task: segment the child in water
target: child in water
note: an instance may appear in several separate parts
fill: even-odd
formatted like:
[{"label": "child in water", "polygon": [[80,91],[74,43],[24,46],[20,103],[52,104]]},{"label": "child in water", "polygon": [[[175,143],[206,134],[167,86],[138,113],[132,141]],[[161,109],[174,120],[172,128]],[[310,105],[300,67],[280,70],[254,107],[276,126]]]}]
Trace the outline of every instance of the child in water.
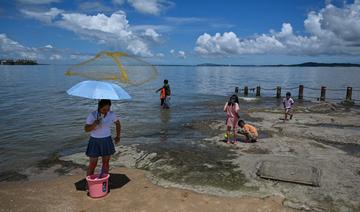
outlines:
[{"label": "child in water", "polygon": [[288,120],[287,117],[289,114],[289,119],[292,119],[293,115],[292,107],[294,103],[294,101],[291,97],[291,93],[287,91],[286,96],[283,100],[283,106],[285,110],[284,112],[285,116],[284,118],[284,122]]},{"label": "child in water", "polygon": [[170,101],[171,91],[170,86],[167,79],[166,80],[165,78],[163,87],[162,87],[155,91],[158,92],[160,91],[160,105],[162,108],[169,109],[170,107]]},{"label": "child in water", "polygon": [[239,133],[241,134],[245,136],[246,136],[246,138],[245,142],[256,142],[258,137],[258,133],[255,127],[249,124],[246,124],[243,120],[239,120],[238,123],[239,128],[240,126]]},{"label": "child in water", "polygon": [[231,129],[233,129],[234,137],[234,143],[237,143],[236,136],[237,123],[239,118],[238,111],[239,113],[239,103],[237,95],[232,95],[229,100],[225,105],[224,108],[224,112],[226,112],[226,118],[227,132],[226,130],[227,143],[230,144],[230,133]]}]

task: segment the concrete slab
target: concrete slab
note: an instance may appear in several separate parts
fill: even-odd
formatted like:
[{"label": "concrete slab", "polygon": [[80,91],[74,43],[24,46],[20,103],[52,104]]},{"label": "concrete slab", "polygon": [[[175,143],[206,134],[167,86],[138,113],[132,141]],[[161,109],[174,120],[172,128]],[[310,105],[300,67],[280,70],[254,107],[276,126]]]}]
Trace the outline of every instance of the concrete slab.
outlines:
[{"label": "concrete slab", "polygon": [[307,185],[319,187],[320,185],[320,171],[318,168],[304,164],[300,162],[291,162],[285,161],[287,162],[271,161],[262,161],[257,171],[257,175],[261,177],[261,178],[289,182]]}]

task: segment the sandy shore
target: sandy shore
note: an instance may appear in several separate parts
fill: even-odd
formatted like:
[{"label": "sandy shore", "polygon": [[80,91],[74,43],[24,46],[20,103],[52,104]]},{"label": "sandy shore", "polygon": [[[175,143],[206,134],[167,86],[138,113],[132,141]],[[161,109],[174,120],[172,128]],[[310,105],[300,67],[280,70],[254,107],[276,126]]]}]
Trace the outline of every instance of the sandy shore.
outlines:
[{"label": "sandy shore", "polygon": [[[282,111],[279,107],[269,108],[251,108],[241,114],[243,118],[258,128],[261,137],[258,143],[241,143],[230,145],[223,142],[225,129],[224,120],[202,120],[185,124],[184,129],[208,133],[208,137],[201,140],[192,140],[185,142],[152,143],[121,145],[117,146],[117,152],[111,160],[111,173],[124,174],[131,180],[122,187],[112,190],[109,196],[100,200],[92,200],[82,191],[76,191],[74,184],[82,179],[84,171],[80,167],[87,164],[88,158],[82,153],[61,157],[60,162],[49,168],[36,171],[36,176],[28,175],[29,182],[0,182],[0,189],[2,210],[12,209],[20,211],[55,211],[67,209],[71,211],[93,210],[154,211],[281,211],[294,210],[325,211],[360,211],[360,108],[356,107],[351,108],[329,103],[296,106],[294,119],[284,123]],[[315,183],[311,186],[298,183],[264,179],[259,174],[260,166],[266,163],[273,164],[279,167],[275,174],[281,177],[288,175],[308,180],[306,171],[316,170],[313,179]],[[74,176],[59,176],[59,175],[70,174]],[[289,171],[287,167],[296,167]],[[221,105],[210,105],[217,108]]]},{"label": "sandy shore", "polygon": [[[0,182],[0,199],[1,207],[0,211],[158,211],[245,211],[291,211],[291,209],[285,208],[282,205],[283,198],[279,196],[274,196],[262,199],[250,197],[236,198],[229,198],[200,194],[191,191],[173,188],[165,188],[152,184],[145,176],[145,171],[125,168],[116,168],[111,171],[119,177],[111,182],[109,182],[118,187],[113,189],[106,197],[99,199],[92,199],[86,195],[86,191],[82,191],[83,170],[73,171],[73,176],[60,176],[48,181],[20,182]],[[76,183],[79,190],[76,190]]]},{"label": "sandy shore", "polygon": [[[283,206],[295,209],[322,211],[360,211],[360,113],[359,108],[349,108],[339,105],[324,103],[297,107],[295,112],[294,119],[285,123],[281,120],[283,116],[281,108],[250,109],[242,116],[258,128],[261,135],[260,141],[256,143],[240,143],[236,145],[229,145],[223,142],[225,127],[222,120],[202,120],[198,122],[186,124],[188,128],[201,131],[207,131],[216,136],[211,136],[200,141],[187,142],[186,144],[151,144],[119,146],[118,153],[111,162],[113,166],[122,166],[142,169],[148,171],[146,175],[153,183],[161,186],[192,190],[200,193],[228,197],[237,197],[250,196],[260,198],[270,197],[274,195],[284,196]],[[306,178],[307,173],[301,174],[302,170],[316,170],[317,175],[314,186],[302,185],[303,184],[262,179],[258,174],[259,166],[264,162],[281,166],[277,174],[280,176],[289,174],[287,168],[281,168],[290,166],[297,167],[292,173],[296,177]],[[62,158],[62,160],[69,161],[78,164],[86,164],[87,158],[81,153]]]}]

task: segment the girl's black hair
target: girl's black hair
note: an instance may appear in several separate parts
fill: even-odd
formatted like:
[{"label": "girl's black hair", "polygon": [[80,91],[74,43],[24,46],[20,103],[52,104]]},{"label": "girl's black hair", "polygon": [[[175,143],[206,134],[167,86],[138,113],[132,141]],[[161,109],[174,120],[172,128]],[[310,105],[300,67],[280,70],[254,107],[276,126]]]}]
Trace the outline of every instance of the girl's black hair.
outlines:
[{"label": "girl's black hair", "polygon": [[229,100],[228,105],[232,106],[233,105],[236,103],[240,104],[239,103],[239,100],[237,94],[236,96],[235,94],[231,96]]},{"label": "girl's black hair", "polygon": [[105,99],[101,99],[98,103],[98,110],[99,110],[103,107],[107,105],[110,106],[111,106],[111,100]]},{"label": "girl's black hair", "polygon": [[291,96],[291,94],[292,93],[288,92],[287,91],[286,96]]},{"label": "girl's black hair", "polygon": [[166,78],[164,81],[164,84],[168,84],[168,80]]}]

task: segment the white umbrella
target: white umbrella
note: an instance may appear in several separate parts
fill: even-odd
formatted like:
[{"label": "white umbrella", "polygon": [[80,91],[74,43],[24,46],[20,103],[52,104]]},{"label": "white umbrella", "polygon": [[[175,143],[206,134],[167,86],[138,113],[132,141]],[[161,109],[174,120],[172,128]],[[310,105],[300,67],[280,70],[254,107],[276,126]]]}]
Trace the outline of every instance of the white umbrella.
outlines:
[{"label": "white umbrella", "polygon": [[74,96],[82,97],[92,99],[99,99],[120,100],[130,100],[131,96],[122,88],[118,85],[111,83],[99,81],[95,81],[87,80],[88,81],[83,81],[75,85],[68,90],[67,89],[67,94]]}]

